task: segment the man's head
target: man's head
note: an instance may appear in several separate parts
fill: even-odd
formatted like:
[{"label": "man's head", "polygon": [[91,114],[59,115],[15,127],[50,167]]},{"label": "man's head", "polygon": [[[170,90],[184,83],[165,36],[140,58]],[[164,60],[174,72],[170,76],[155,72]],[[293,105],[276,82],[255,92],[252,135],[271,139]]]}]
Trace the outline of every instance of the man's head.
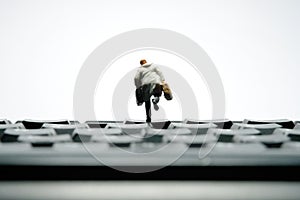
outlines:
[{"label": "man's head", "polygon": [[142,65],[148,62],[144,59],[143,59],[141,60],[140,61],[141,66]]}]

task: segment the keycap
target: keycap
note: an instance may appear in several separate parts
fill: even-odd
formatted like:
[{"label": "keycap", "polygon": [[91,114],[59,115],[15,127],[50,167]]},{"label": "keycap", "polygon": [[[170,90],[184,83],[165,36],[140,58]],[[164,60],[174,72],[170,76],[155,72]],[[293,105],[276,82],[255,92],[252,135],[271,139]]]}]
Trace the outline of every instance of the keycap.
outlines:
[{"label": "keycap", "polygon": [[22,123],[19,123],[15,124],[0,124],[0,140],[5,142],[9,136],[7,135],[3,138],[5,130],[10,129],[25,129],[24,125]]},{"label": "keycap", "polygon": [[259,130],[262,135],[268,135],[273,133],[276,128],[281,128],[281,125],[275,124],[249,124],[239,123],[235,123],[234,125],[233,123],[232,129],[255,129]]},{"label": "keycap", "polygon": [[183,143],[187,144],[188,146],[193,148],[196,147],[201,147],[207,144],[212,143],[216,143],[218,138],[213,135],[176,135],[174,136],[168,136],[167,139],[168,142]]},{"label": "keycap", "polygon": [[0,125],[3,124],[11,124],[11,122],[9,120],[5,119],[0,119]]},{"label": "keycap", "polygon": [[211,123],[209,124],[193,124],[177,123],[171,123],[173,124],[175,128],[186,128],[190,130],[192,134],[197,134],[201,135],[202,134],[206,134],[208,129],[211,128],[215,128],[218,126],[216,125]]},{"label": "keycap", "polygon": [[123,133],[128,135],[135,134],[140,134],[142,135],[146,133],[146,129],[147,129],[151,128],[147,125],[149,124],[131,124],[115,123],[109,123],[108,125],[107,123],[107,128],[116,128],[121,129]]},{"label": "keycap", "polygon": [[192,133],[189,129],[185,128],[176,128],[172,129],[148,129],[146,133],[149,135],[151,134],[168,135],[190,135]]},{"label": "keycap", "polygon": [[157,129],[168,129],[171,123],[171,121],[167,120],[152,120],[151,125],[152,128]]},{"label": "keycap", "polygon": [[32,130],[26,129],[6,129],[4,132],[2,138],[1,136],[1,141],[4,142],[15,142],[17,141],[19,136],[23,135],[27,136],[31,135],[40,136],[45,136],[56,135],[54,129],[30,129]]},{"label": "keycap", "polygon": [[[167,120],[152,120],[151,124],[150,122],[152,128],[159,129],[167,129],[171,123],[171,121]],[[142,120],[126,120],[125,119],[124,124],[146,124],[146,122]]]},{"label": "keycap", "polygon": [[146,124],[145,120],[133,120],[127,119],[129,120],[126,120],[122,123],[127,124]]},{"label": "keycap", "polygon": [[233,122],[227,119],[223,119],[209,120],[198,120],[186,119],[185,122],[187,124],[203,124],[212,123],[216,125],[217,125],[218,128],[226,129],[230,129],[233,123],[231,123]]},{"label": "keycap", "polygon": [[91,141],[92,136],[95,140],[96,137],[103,137],[103,135],[121,135],[122,133],[121,129],[113,128],[109,129],[97,128],[93,128],[89,129],[75,129],[72,135],[72,138],[74,142],[87,142]]},{"label": "keycap", "polygon": [[85,122],[88,126],[90,128],[105,128],[107,124],[106,122]]},{"label": "keycap", "polygon": [[280,134],[280,133],[287,136],[293,141],[300,141],[300,129],[288,129],[278,128],[280,129],[276,129],[274,132],[274,134],[277,133],[275,134]]},{"label": "keycap", "polygon": [[151,142],[155,143],[162,142],[164,137],[166,136],[173,135],[190,135],[191,133],[192,132],[188,129],[184,128],[176,128],[174,129],[148,129],[145,136],[143,137],[143,141],[146,142]]},{"label": "keycap", "polygon": [[294,129],[300,129],[300,123],[296,123]]},{"label": "keycap", "polygon": [[282,128],[286,128],[290,129],[294,128],[295,125],[293,121],[287,119],[283,119],[267,120],[254,120],[246,119],[245,118],[244,123],[251,124],[276,124],[281,125]]},{"label": "keycap", "polygon": [[25,129],[24,125],[22,123],[19,123],[15,124],[0,124],[0,135],[2,135],[6,129]]},{"label": "keycap", "polygon": [[22,122],[26,129],[40,129],[43,125],[43,124],[47,123],[48,124],[69,124],[69,121],[67,120],[35,120],[25,119],[27,120],[23,120]]},{"label": "keycap", "polygon": [[68,120],[69,122],[69,124],[80,124],[80,122],[76,120]]},{"label": "keycap", "polygon": [[138,138],[133,136],[123,135],[116,136],[112,135],[106,135],[108,136],[102,135],[104,136],[92,137],[92,141],[97,142],[101,142],[110,144],[112,146],[125,147],[129,147],[131,143],[140,142],[142,141],[142,138]]},{"label": "keycap", "polygon": [[247,157],[247,156],[251,155],[251,156],[255,155],[259,155],[264,152],[266,151],[267,147],[263,144],[258,142],[254,143],[231,143],[217,142],[212,148],[211,156],[212,155],[217,155],[224,159],[220,159],[222,163],[226,165],[226,164],[230,166],[233,165],[232,160],[228,159],[228,157],[230,157],[234,155],[238,155],[245,159],[246,161],[251,163],[251,160],[247,161]]},{"label": "keycap", "polygon": [[53,146],[54,143],[67,142],[71,142],[72,140],[69,134],[66,134],[62,135],[54,135],[46,136],[28,135],[23,135],[19,136],[18,141],[21,142],[32,143],[30,144],[34,147],[49,147]]},{"label": "keycap", "polygon": [[57,135],[66,134],[67,134],[71,135],[75,129],[87,129],[88,127],[88,125],[86,124],[71,124],[73,125],[69,124],[50,124],[44,123],[46,124],[43,124],[42,128],[50,128],[54,129]]},{"label": "keycap", "polygon": [[106,128],[107,126],[107,124],[122,123],[124,122],[120,121],[106,121],[103,120],[99,121],[88,121],[84,122],[90,127],[88,128]]},{"label": "keycap", "polygon": [[256,135],[260,134],[260,131],[256,129],[221,129],[210,129],[208,132],[209,136],[211,134],[216,136],[217,137],[219,142],[232,142],[234,136],[254,135]]},{"label": "keycap", "polygon": [[232,139],[236,142],[243,143],[261,143],[265,145],[270,148],[276,148],[281,147],[282,144],[289,141],[290,140],[287,136],[280,134],[273,134],[271,135],[261,135],[253,136],[255,135],[248,136],[250,135],[244,136],[236,136]]}]

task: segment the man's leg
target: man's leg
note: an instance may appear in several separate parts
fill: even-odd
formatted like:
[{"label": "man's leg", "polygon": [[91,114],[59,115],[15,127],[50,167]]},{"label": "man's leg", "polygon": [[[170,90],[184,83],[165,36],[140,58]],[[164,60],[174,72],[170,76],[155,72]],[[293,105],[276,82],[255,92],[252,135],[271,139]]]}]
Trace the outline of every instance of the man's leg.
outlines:
[{"label": "man's leg", "polygon": [[146,122],[151,122],[151,104],[150,99],[149,101],[145,101],[146,116]]},{"label": "man's leg", "polygon": [[160,109],[159,108],[157,104],[159,102],[160,98],[160,97],[162,94],[162,86],[160,84],[156,84],[156,86],[154,90],[153,89],[153,93],[154,99],[153,97],[152,101],[154,105],[154,109],[156,110]]}]

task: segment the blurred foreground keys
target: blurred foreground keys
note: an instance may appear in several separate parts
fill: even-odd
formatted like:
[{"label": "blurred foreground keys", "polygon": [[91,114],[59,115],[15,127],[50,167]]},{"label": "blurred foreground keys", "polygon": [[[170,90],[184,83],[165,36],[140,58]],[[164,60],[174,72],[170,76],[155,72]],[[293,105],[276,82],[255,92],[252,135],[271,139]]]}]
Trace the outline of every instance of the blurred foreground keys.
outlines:
[{"label": "blurred foreground keys", "polygon": [[55,133],[54,129],[34,129],[30,130],[26,129],[6,129],[3,134],[1,138],[1,141],[4,142],[17,142],[20,135],[21,136],[46,136],[55,135]]}]

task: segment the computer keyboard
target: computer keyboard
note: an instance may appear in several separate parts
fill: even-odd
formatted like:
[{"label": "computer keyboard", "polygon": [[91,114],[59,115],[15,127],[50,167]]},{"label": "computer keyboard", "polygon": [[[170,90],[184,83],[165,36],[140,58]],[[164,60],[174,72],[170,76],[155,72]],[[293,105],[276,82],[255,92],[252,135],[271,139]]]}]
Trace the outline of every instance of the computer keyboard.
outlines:
[{"label": "computer keyboard", "polygon": [[[235,121],[229,120],[194,120],[189,119],[182,121],[157,120],[149,124],[142,121],[129,120],[121,121],[89,121],[83,122],[64,120],[43,121],[39,120],[20,120],[13,124],[8,120],[0,120],[0,169],[7,171],[1,175],[2,180],[50,180],[54,179],[71,180],[83,179],[88,180],[203,180],[300,180],[300,176],[298,172],[300,164],[300,124],[291,120],[270,120],[266,121],[252,120]],[[156,168],[161,168],[147,173],[126,173],[115,169],[130,169],[138,171],[145,168]],[[173,156],[177,158],[166,166],[165,161]],[[101,163],[97,156],[106,161]]]}]

